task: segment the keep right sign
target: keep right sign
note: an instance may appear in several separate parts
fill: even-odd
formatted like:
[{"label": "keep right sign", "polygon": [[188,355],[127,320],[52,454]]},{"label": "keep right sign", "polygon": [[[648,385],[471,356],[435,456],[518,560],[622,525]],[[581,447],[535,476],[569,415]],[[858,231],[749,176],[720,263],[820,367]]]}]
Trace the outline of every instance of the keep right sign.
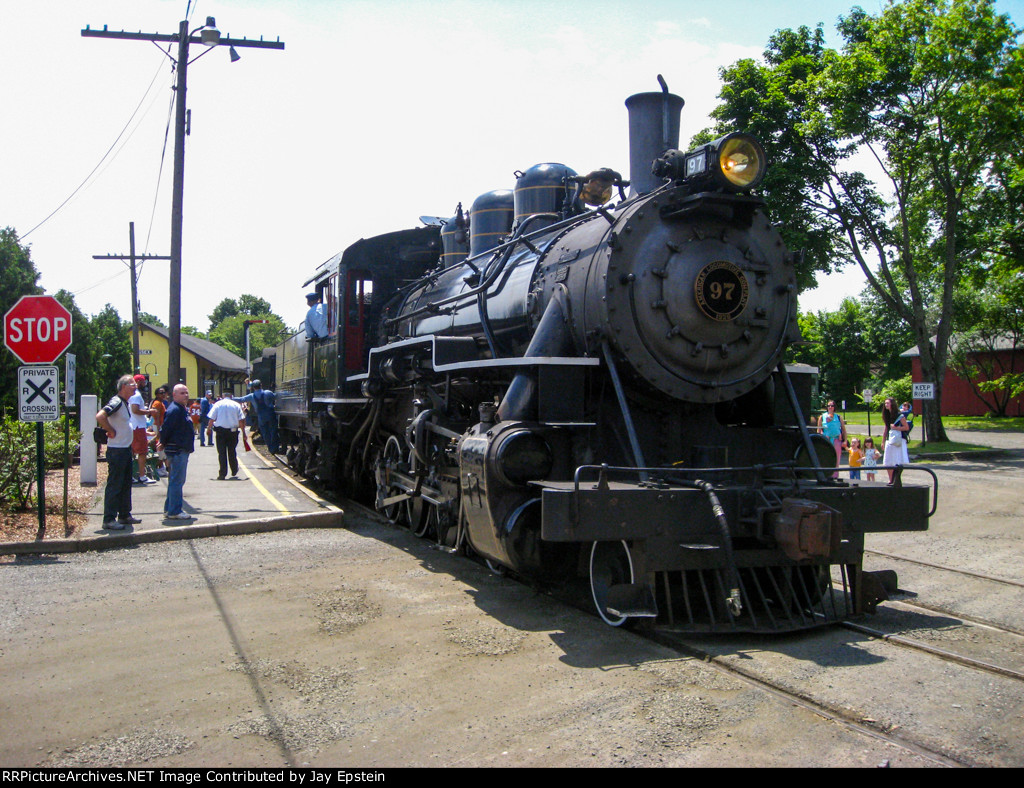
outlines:
[{"label": "keep right sign", "polygon": [[932,400],[935,398],[934,389],[934,383],[927,382],[929,383],[912,383],[912,398],[916,400]]}]

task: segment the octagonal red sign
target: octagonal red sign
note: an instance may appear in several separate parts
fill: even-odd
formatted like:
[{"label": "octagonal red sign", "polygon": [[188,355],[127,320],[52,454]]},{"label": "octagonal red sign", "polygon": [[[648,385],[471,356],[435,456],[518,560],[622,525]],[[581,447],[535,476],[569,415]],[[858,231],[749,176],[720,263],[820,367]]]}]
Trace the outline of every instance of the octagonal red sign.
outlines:
[{"label": "octagonal red sign", "polygon": [[4,315],[4,344],[24,364],[52,364],[72,343],[72,318],[70,312],[53,297],[44,296],[24,296]]}]

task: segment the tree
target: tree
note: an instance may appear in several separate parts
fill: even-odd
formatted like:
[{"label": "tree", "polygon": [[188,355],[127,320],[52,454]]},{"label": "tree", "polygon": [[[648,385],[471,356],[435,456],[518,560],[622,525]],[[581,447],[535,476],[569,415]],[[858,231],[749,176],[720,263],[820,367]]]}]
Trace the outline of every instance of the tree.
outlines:
[{"label": "tree", "polygon": [[[32,262],[29,247],[21,244],[14,229],[8,226],[0,231],[0,318],[24,295],[38,295],[43,293],[43,289],[38,285],[39,273]],[[17,369],[22,363],[11,353],[4,348],[0,350],[0,412],[19,407],[16,387]]]},{"label": "tree", "polygon": [[249,294],[242,294],[237,300],[230,298],[223,299],[209,316],[211,333],[226,319],[233,316],[242,315],[255,318],[272,313],[270,303],[259,297]]},{"label": "tree", "polygon": [[992,280],[980,291],[972,292],[974,321],[971,326],[958,333],[951,342],[949,366],[962,378],[969,382],[976,396],[997,416],[1006,416],[1009,404],[1014,396],[1014,384],[1024,372],[1017,363],[1017,353],[1024,345],[1024,275],[1016,274],[1001,276]]},{"label": "tree", "polygon": [[119,377],[132,371],[131,323],[122,320],[114,307],[108,303],[103,310],[91,318],[90,324],[94,337],[94,346],[100,351],[96,366],[97,383],[96,390],[100,402],[104,402],[116,393],[116,382]]},{"label": "tree", "polygon": [[210,331],[207,338],[243,358],[245,357],[245,340],[244,321],[251,319],[267,319],[268,323],[251,325],[249,334],[250,344],[250,358],[258,358],[265,347],[278,345],[282,335],[289,332],[281,317],[270,313],[255,316],[240,314],[227,317]]},{"label": "tree", "polygon": [[[1016,29],[1006,16],[995,14],[993,0],[910,0],[890,4],[875,17],[856,8],[838,24],[846,45],[841,52],[823,49],[821,28],[777,32],[770,40],[764,64],[744,60],[724,72],[723,104],[716,109],[717,133],[737,129],[751,131],[766,140],[769,156],[783,171],[779,181],[764,181],[770,209],[785,222],[794,222],[786,241],[803,233],[810,242],[811,270],[827,270],[828,261],[858,263],[885,309],[907,324],[919,349],[924,378],[935,383],[937,399],[924,405],[929,434],[945,440],[938,406],[953,325],[954,290],[958,280],[974,267],[991,264],[992,234],[971,217],[973,209],[994,205],[1013,179],[1001,156],[1024,149],[1024,63]],[[1013,239],[1004,232],[1002,241],[1007,248]],[[865,163],[878,172],[864,175]]]},{"label": "tree", "polygon": [[235,299],[225,298],[217,305],[212,313],[208,316],[210,321],[210,332],[212,333],[220,324],[224,319],[238,314],[239,310],[238,305]]},{"label": "tree", "polygon": [[806,343],[794,347],[792,353],[793,361],[814,365],[819,369],[819,389],[824,397],[851,403],[856,401],[855,394],[863,390],[864,384],[870,377],[873,355],[865,338],[866,326],[861,305],[854,299],[846,298],[835,312],[802,313],[799,317],[800,329]]},{"label": "tree", "polygon": [[871,359],[871,388],[877,389],[886,381],[904,377],[909,373],[910,361],[900,355],[914,344],[913,334],[906,323],[885,306],[878,294],[868,286],[861,294],[860,299],[861,315],[865,326],[862,336]]},{"label": "tree", "polygon": [[139,312],[138,319],[140,323],[148,323],[160,327],[167,328],[166,324],[158,317],[148,312]]},{"label": "tree", "polygon": [[73,294],[61,288],[54,296],[72,315],[72,343],[67,352],[76,356],[76,401],[83,394],[92,394],[98,392],[102,383],[99,361],[103,353],[107,352],[103,347],[97,344],[91,322],[76,304]]}]

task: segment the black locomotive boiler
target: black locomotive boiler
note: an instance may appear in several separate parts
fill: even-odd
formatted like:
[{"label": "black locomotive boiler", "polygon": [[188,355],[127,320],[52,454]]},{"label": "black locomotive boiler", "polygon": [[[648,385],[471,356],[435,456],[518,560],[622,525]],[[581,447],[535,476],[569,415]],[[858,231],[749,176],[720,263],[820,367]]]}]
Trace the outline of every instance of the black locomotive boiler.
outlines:
[{"label": "black locomotive boiler", "polygon": [[878,583],[861,569],[866,532],[925,530],[933,507],[932,484],[896,484],[856,483],[834,478],[833,447],[806,428],[810,376],[786,367],[784,351],[799,338],[794,260],[753,191],[764,176],[765,156],[757,140],[735,133],[685,153],[677,150],[682,99],[664,90],[628,98],[632,181],[606,168],[581,176],[562,164],[542,164],[518,174],[515,189],[489,192],[453,217],[359,241],[322,265],[302,287],[318,289],[328,307],[330,336],[308,342],[301,331],[275,350],[281,444],[292,467],[352,496],[365,495],[390,519],[451,548],[479,554],[492,568],[557,582],[588,581],[597,613],[613,627],[642,618],[690,631],[781,631],[810,627],[860,613],[878,600]]}]

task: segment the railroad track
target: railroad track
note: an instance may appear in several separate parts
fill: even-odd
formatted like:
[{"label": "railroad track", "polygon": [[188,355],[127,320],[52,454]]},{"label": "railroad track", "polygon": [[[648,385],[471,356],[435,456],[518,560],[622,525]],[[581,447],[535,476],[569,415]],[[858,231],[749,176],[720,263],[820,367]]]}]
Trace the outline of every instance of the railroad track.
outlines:
[{"label": "railroad track", "polygon": [[865,549],[863,553],[881,556],[896,560],[936,569],[1006,585],[1024,588],[1024,582],[984,574],[933,563],[923,561],[885,552],[869,549]]},{"label": "railroad track", "polygon": [[672,633],[651,631],[640,634],[687,657],[699,659],[727,675],[748,684],[755,686],[776,698],[798,706],[861,735],[896,746],[944,767],[965,767],[975,765],[952,757],[913,740],[904,735],[885,730],[875,721],[861,716],[856,718],[843,710],[829,706],[805,694],[796,692],[748,670],[729,663],[721,657],[710,653],[691,643],[683,643]]},{"label": "railroad track", "polygon": [[[750,667],[736,664],[724,655],[717,655],[701,647],[697,637],[664,631],[638,629],[635,634],[669,648],[683,657],[700,660],[719,671],[749,685],[756,687],[777,699],[797,706],[862,736],[889,744],[940,766],[961,767],[977,765],[968,758],[949,753],[923,742],[914,740],[912,732],[897,731],[887,723],[862,713],[817,699],[809,693],[794,689],[772,679],[768,669],[762,669],[756,661]],[[910,648],[973,669],[993,673],[1017,681],[1024,680],[1024,673],[943,651],[902,636],[885,633],[852,621],[847,628],[899,647]],[[589,597],[574,596],[571,591],[547,590],[547,595],[590,616],[596,615]],[[346,501],[346,506],[357,507],[370,516],[384,520],[380,513],[360,503]],[[1015,635],[1023,634],[990,623],[970,621],[975,624]],[[895,604],[927,609],[924,605],[901,601]],[[965,617],[945,611],[934,611],[955,615],[959,620],[968,621]],[[804,634],[811,637],[822,630],[811,630]]]}]

